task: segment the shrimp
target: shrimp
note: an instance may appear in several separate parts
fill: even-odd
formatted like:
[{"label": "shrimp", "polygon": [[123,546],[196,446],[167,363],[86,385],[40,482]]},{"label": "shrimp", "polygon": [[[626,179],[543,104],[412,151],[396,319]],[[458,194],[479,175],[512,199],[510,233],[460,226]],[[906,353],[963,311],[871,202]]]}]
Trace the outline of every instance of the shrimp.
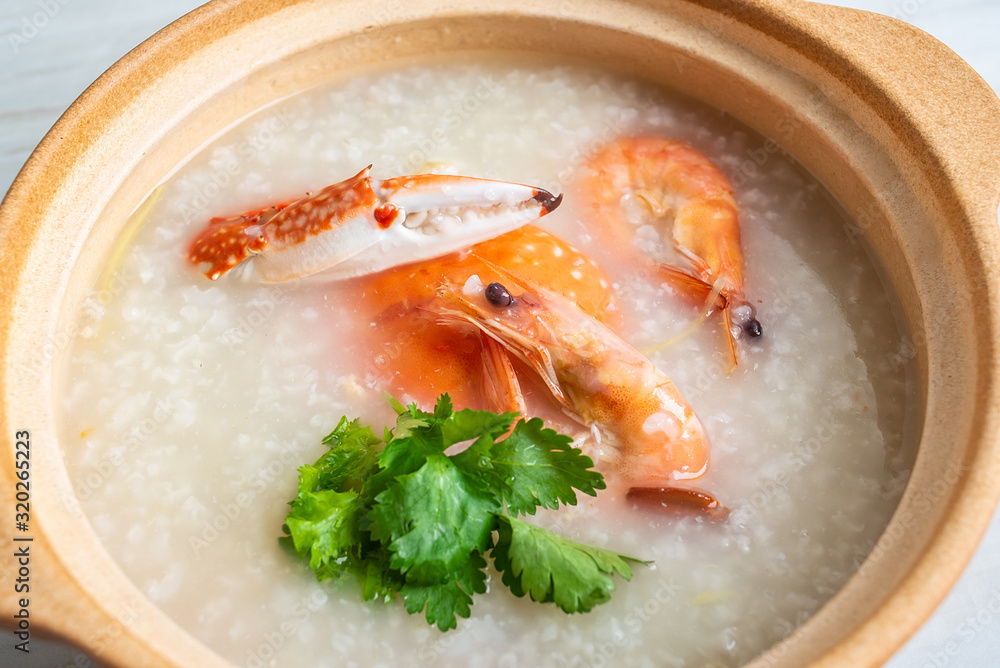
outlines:
[{"label": "shrimp", "polygon": [[478,328],[531,368],[570,417],[611,437],[620,450],[614,466],[624,480],[650,482],[696,478],[706,472],[709,443],[699,419],[669,378],[641,353],[569,299],[528,280],[494,266],[491,273],[503,276],[504,284],[494,280],[485,286],[478,275],[471,275],[463,284],[445,279],[437,293],[441,299],[435,309],[442,323],[467,322]]},{"label": "shrimp", "polygon": [[628,197],[639,199],[651,216],[653,225],[670,225],[673,245],[690,266],[685,269],[659,264],[669,279],[691,295],[710,301],[710,306],[722,310],[728,334],[727,338],[734,368],[737,363],[736,342],[744,337],[755,338],[762,336],[762,328],[754,307],[744,294],[743,267],[738,209],[729,180],[704,156],[685,144],[657,137],[646,136],[621,139],[603,147],[588,160],[581,188],[592,209],[601,219],[596,227],[607,229],[609,240],[616,245],[630,241],[635,224],[631,222],[623,204]]},{"label": "shrimp", "polygon": [[432,405],[439,394],[448,392],[457,406],[526,413],[521,389],[504,348],[472,327],[441,327],[433,309],[441,279],[463,281],[472,274],[500,280],[492,266],[500,265],[516,271],[565,298],[575,300],[585,312],[599,321],[617,324],[618,304],[612,287],[599,267],[575,248],[555,236],[530,224],[514,231],[471,247],[468,251],[405,266],[354,281],[348,299],[358,307],[360,320],[371,324],[365,330],[365,352],[373,382],[384,389],[424,405]]}]

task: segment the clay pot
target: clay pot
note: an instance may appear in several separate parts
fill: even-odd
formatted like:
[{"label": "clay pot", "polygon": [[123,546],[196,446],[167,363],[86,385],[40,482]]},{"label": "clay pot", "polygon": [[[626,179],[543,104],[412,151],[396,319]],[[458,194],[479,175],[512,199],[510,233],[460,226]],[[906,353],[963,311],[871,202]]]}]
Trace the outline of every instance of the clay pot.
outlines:
[{"label": "clay pot", "polygon": [[[73,495],[59,447],[56,402],[71,321],[88,286],[95,283],[131,212],[172,169],[208,139],[257,108],[358,67],[420,55],[479,50],[518,50],[593,60],[676,89],[724,110],[783,146],[828,187],[855,220],[898,295],[914,342],[923,410],[917,459],[902,502],[874,551],[849,583],[801,628],[750,666],[864,666],[880,664],[918,628],[953,585],[984,532],[1000,494],[1000,444],[998,438],[1000,319],[1000,249],[996,217],[1000,166],[1000,102],[983,80],[946,47],[915,28],[885,17],[834,7],[774,0],[645,2],[638,0],[539,2],[535,0],[390,0],[385,4],[291,0],[248,1],[218,0],[175,22],[125,57],[84,93],[42,141],[9,192],[0,211],[0,315],[2,477],[0,508],[14,508],[16,438],[20,430],[31,430],[32,628],[59,634],[110,666],[228,666],[160,611],[129,582],[98,541]],[[0,611],[9,626],[17,603],[11,570],[0,571]],[[13,521],[0,522],[0,554],[13,553]]]}]

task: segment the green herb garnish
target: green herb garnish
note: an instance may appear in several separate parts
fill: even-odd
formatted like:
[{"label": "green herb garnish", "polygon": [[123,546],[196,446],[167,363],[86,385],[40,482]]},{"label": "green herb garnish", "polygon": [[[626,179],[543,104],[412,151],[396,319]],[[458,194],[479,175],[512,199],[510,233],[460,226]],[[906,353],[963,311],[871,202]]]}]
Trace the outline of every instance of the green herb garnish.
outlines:
[{"label": "green herb garnish", "polygon": [[[541,419],[520,420],[507,438],[496,440],[508,431],[518,415],[453,409],[448,395],[441,396],[432,414],[390,399],[398,417],[395,429],[378,438],[370,428],[344,418],[323,442],[331,448],[315,464],[300,467],[299,489],[286,520],[284,538],[323,580],[352,574],[360,579],[364,600],[389,599],[398,591],[411,615],[425,610],[427,621],[444,631],[457,626],[456,616],[469,617],[473,594],[486,592],[486,554],[490,554],[504,584],[518,597],[528,593],[534,601],[553,602],[567,613],[584,612],[608,600],[615,587],[611,574],[631,579],[630,558],[608,550],[583,545],[517,518],[518,514],[534,514],[537,508],[576,504],[576,490],[592,496],[606,485],[590,459],[571,445],[571,438],[542,427]],[[452,445],[470,443],[456,455],[445,454]]]}]

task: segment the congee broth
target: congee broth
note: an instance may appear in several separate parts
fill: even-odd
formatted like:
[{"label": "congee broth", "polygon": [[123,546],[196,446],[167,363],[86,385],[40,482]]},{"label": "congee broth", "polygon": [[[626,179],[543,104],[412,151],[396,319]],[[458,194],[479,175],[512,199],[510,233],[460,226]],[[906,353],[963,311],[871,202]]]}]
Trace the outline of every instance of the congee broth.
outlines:
[{"label": "congee broth", "polygon": [[[891,297],[830,194],[773,142],[753,133],[725,114],[620,73],[586,65],[470,58],[459,64],[432,61],[355,74],[262,109],[194,155],[155,194],[136,236],[85,301],[62,393],[64,455],[74,488],[95,531],[130,580],[183,628],[233,663],[246,666],[739,666],[791,633],[840,589],[870,551],[893,511],[908,477],[907,377],[912,371]],[[434,170],[538,186],[565,196],[561,206],[536,224],[574,245],[605,271],[617,302],[620,334],[668,375],[700,418],[712,448],[707,473],[684,484],[712,493],[731,511],[726,519],[631,509],[617,487],[530,519],[571,538],[651,561],[590,613],[573,615],[517,597],[494,582],[455,630],[443,634],[400,605],[362,602],[355,582],[318,583],[306,565],[277,542],[300,467],[326,451],[320,441],[343,416],[359,417],[379,431],[396,417],[383,399],[385,367],[407,364],[406,350],[371,350],[370,322],[350,285],[334,282],[247,283],[228,275],[211,282],[185,261],[188,242],[212,218],[261,208],[350,177],[370,163],[377,179]],[[718,314],[691,328],[701,310],[639,262],[604,244],[580,181],[581,166],[607,142],[639,134],[682,140],[704,154],[732,181],[740,213],[746,291],[754,301],[764,336],[742,343],[741,364],[730,374]],[[670,251],[667,231],[640,224],[633,251],[666,258]],[[609,442],[595,443],[588,429],[561,422],[599,464],[610,457]],[[528,380],[528,403],[545,409],[544,387]]]}]

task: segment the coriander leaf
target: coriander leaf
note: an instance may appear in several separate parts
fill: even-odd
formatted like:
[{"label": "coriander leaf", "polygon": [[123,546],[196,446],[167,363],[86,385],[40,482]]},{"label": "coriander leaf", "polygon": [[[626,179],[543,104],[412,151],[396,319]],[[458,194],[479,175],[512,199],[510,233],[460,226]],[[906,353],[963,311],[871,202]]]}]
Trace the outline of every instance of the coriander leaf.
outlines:
[{"label": "coriander leaf", "polygon": [[471,610],[472,594],[486,592],[486,560],[477,552],[473,552],[467,562],[449,579],[431,584],[424,584],[408,582],[402,586],[401,593],[404,597],[407,611],[411,614],[417,614],[426,608],[426,617],[429,624],[436,624],[442,632],[457,627],[456,617],[469,618]]},{"label": "coriander leaf", "polygon": [[364,492],[366,498],[372,498],[384,491],[389,482],[399,477],[417,471],[432,454],[444,452],[449,446],[462,441],[483,437],[491,440],[506,431],[513,420],[513,414],[501,415],[483,411],[463,410],[452,414],[450,399],[447,394],[442,394],[433,414],[425,412],[412,405],[397,418],[397,425],[392,437],[386,440],[386,445],[378,459],[382,469],[371,478]]},{"label": "coriander leaf", "polygon": [[502,574],[502,580],[515,594],[522,597],[526,591],[535,602],[553,602],[567,613],[587,612],[596,605],[608,601],[615,586],[609,575],[616,572],[627,580],[631,579],[632,572],[628,562],[637,560],[604,549],[583,545],[514,517],[499,516],[497,543],[491,553],[496,567]]},{"label": "coriander leaf", "polygon": [[[400,593],[410,614],[424,612],[428,622],[444,630],[457,627],[457,617],[469,617],[473,594],[486,592],[485,553],[491,554],[504,582],[516,595],[554,603],[567,612],[584,612],[609,598],[615,572],[630,579],[629,557],[575,543],[501,512],[533,514],[538,506],[556,507],[561,503],[576,503],[576,490],[592,495],[605,484],[588,457],[570,446],[571,440],[543,427],[540,419],[519,422],[508,437],[498,443],[494,440],[509,431],[516,415],[464,410],[455,412],[448,395],[441,395],[433,413],[389,399],[398,416],[394,431],[385,428],[385,447],[369,428],[344,418],[324,441],[331,449],[314,464],[299,468],[299,492],[286,519],[284,539],[309,563],[320,581],[351,573],[359,577],[363,599],[389,601],[394,591]],[[446,455],[448,447],[468,441],[473,442],[459,454]],[[500,534],[494,546],[493,530]]]},{"label": "coriander leaf", "polygon": [[464,409],[455,413],[449,394],[442,394],[439,398],[433,413],[427,413],[412,405],[398,416],[393,438],[417,438],[432,441],[442,451],[454,444],[478,438],[482,435],[488,433],[495,437],[504,433],[513,422],[516,414],[497,414],[487,411]]},{"label": "coriander leaf", "polygon": [[403,438],[410,437],[414,431],[431,427],[436,422],[434,414],[423,411],[418,408],[416,404],[412,404],[400,412],[397,409],[397,420],[394,432],[394,437],[399,438]]},{"label": "coriander leaf", "polygon": [[380,470],[369,479],[364,488],[363,494],[366,500],[371,500],[384,491],[388,484],[400,476],[416,472],[426,461],[428,456],[441,452],[445,449],[441,442],[440,427],[432,414],[421,411],[414,404],[398,415],[395,432],[387,432],[384,450],[378,455]]},{"label": "coriander leaf", "polygon": [[388,392],[384,392],[383,396],[397,415],[401,415],[406,412],[407,412],[407,408],[400,402],[396,399]]},{"label": "coriander leaf", "polygon": [[306,464],[298,469],[299,473],[298,493],[301,494],[320,490],[320,485],[321,471],[314,466]]},{"label": "coriander leaf", "polygon": [[484,434],[467,447],[450,458],[459,468],[471,476],[480,478],[484,484],[490,487],[498,499],[500,490],[496,484],[489,472],[492,467],[490,460],[494,445],[494,438],[489,434]]},{"label": "coriander leaf", "polygon": [[381,599],[386,602],[390,600],[394,591],[399,589],[403,581],[399,574],[391,571],[388,567],[387,559],[368,560],[363,567],[358,569],[358,574],[362,590],[362,600],[367,601]]},{"label": "coriander leaf", "polygon": [[390,479],[386,488],[375,497],[374,504],[368,511],[365,527],[373,539],[383,546],[389,546],[394,540],[407,532],[408,526],[405,516],[406,498],[405,491],[399,482]]},{"label": "coriander leaf", "polygon": [[329,561],[328,563],[321,565],[315,570],[315,574],[318,581],[322,582],[328,580],[336,580],[347,572],[352,571],[354,564],[348,560],[343,561]]},{"label": "coriander leaf", "polygon": [[417,472],[399,477],[379,494],[371,511],[372,535],[386,543],[386,536],[391,537],[392,567],[406,573],[407,581],[428,582],[446,579],[467,560],[474,549],[484,553],[489,546],[496,521],[494,513],[500,510],[497,500],[464,474],[443,454],[429,456],[427,461]]},{"label": "coriander leaf", "polygon": [[468,409],[464,409],[450,415],[448,419],[441,422],[441,437],[445,448],[464,441],[475,440],[487,434],[493,440],[507,431],[517,415],[511,413],[499,414]]},{"label": "coriander leaf", "polygon": [[439,420],[445,420],[452,416],[453,410],[453,405],[449,396],[447,393],[440,395],[434,410],[434,417]]},{"label": "coriander leaf", "polygon": [[405,439],[413,436],[415,432],[422,432],[426,434],[428,430],[433,428],[434,421],[432,414],[415,414],[408,412],[398,416],[396,426],[392,433],[394,439]]},{"label": "coriander leaf", "polygon": [[380,470],[369,478],[364,487],[363,494],[366,500],[373,499],[383,492],[389,484],[401,476],[414,473],[424,465],[429,456],[440,453],[442,449],[434,443],[434,439],[430,439],[420,435],[412,435],[404,438],[395,437],[388,441],[379,456]]},{"label": "coriander leaf", "polygon": [[344,416],[333,431],[323,439],[323,443],[330,447],[330,451],[320,457],[313,466],[300,468],[299,492],[306,492],[322,490],[346,491],[346,489],[360,489],[362,484],[377,469],[377,447],[382,443],[369,427],[360,425],[360,420],[350,421]]},{"label": "coriander leaf", "polygon": [[309,557],[310,567],[315,570],[322,566],[345,557],[359,541],[358,521],[359,509],[357,493],[352,491],[340,492],[330,490],[303,493],[291,503],[291,511],[285,521],[295,548],[301,558]]},{"label": "coriander leaf", "polygon": [[378,445],[381,441],[374,434],[370,427],[360,424],[360,419],[349,421],[345,415],[330,434],[323,438],[322,443],[328,445],[331,449],[342,448],[365,450]]},{"label": "coriander leaf", "polygon": [[509,437],[493,445],[489,458],[491,467],[490,480],[493,488],[498,490],[511,515],[534,514],[537,506],[556,509],[560,502],[574,506],[578,500],[574,488],[594,497],[597,490],[605,488],[603,475],[591,469],[593,461],[578,449],[571,446],[572,439],[544,427],[541,419],[521,420]]}]

